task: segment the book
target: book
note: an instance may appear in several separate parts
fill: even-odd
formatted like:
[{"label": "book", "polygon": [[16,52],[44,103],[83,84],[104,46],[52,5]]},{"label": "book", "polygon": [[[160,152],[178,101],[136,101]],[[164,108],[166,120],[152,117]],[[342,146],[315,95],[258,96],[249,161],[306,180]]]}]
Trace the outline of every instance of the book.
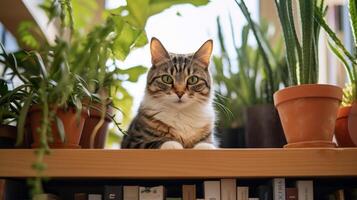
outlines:
[{"label": "book", "polygon": [[122,186],[117,186],[108,185],[104,186],[104,200],[120,200],[124,199],[122,197]]},{"label": "book", "polygon": [[296,181],[296,185],[298,192],[298,200],[313,200],[313,181],[311,180],[298,180],[300,181]]},{"label": "book", "polygon": [[273,195],[272,188],[271,184],[268,184],[264,185],[260,185],[256,188],[257,196],[258,196],[260,200],[273,200]]},{"label": "book", "polygon": [[298,192],[297,188],[286,188],[286,200],[298,200]]},{"label": "book", "polygon": [[336,200],[345,200],[344,190],[342,189],[340,189],[335,192]]},{"label": "book", "polygon": [[74,200],[87,200],[88,198],[86,193],[75,193],[74,196]]},{"label": "book", "polygon": [[240,187],[237,187],[237,200],[248,200],[249,198],[249,187],[242,186],[238,186]]},{"label": "book", "polygon": [[164,186],[158,186],[154,187],[139,187],[139,199],[142,200],[164,200]]},{"label": "book", "polygon": [[273,199],[276,200],[285,200],[286,195],[285,192],[285,178],[275,178],[272,180],[273,190]]},{"label": "book", "polygon": [[237,200],[237,192],[236,179],[221,179],[221,200]]},{"label": "book", "polygon": [[259,200],[259,198],[248,198],[248,200]]},{"label": "book", "polygon": [[88,200],[102,200],[102,195],[100,194],[88,194]]},{"label": "book", "polygon": [[126,200],[139,200],[139,186],[124,186],[123,189],[123,199]]},{"label": "book", "polygon": [[19,180],[5,179],[0,179],[0,200],[6,200],[29,199],[31,198],[27,195],[28,193],[22,191],[27,191],[27,186],[26,181]]},{"label": "book", "polygon": [[357,188],[347,188],[347,190],[346,188],[344,192],[345,198],[345,199],[350,200],[350,199],[353,200],[357,199]]},{"label": "book", "polygon": [[5,200],[5,186],[6,180],[4,179],[0,179],[0,200]]},{"label": "book", "polygon": [[182,199],[185,200],[196,200],[196,186],[194,185],[183,185],[182,188]]},{"label": "book", "polygon": [[204,181],[204,196],[205,200],[220,200],[220,181]]},{"label": "book", "polygon": [[61,199],[57,196],[53,194],[49,194],[45,193],[47,194],[38,194],[33,196],[33,200],[59,200]]}]

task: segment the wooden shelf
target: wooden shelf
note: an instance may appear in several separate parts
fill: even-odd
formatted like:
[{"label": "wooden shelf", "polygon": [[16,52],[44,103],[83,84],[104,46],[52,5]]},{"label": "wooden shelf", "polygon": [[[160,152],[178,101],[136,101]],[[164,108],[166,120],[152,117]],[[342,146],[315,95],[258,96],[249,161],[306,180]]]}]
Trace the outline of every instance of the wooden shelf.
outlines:
[{"label": "wooden shelf", "polygon": [[[331,176],[336,177],[346,177],[357,176],[357,148],[334,149],[235,149],[207,150],[67,150],[63,150],[57,149],[52,151],[51,155],[45,157],[45,162],[49,165],[44,175],[55,178],[103,178],[132,179],[137,178],[144,179],[203,178],[246,177],[323,177]],[[30,177],[34,176],[34,172],[30,167],[35,159],[34,151],[27,149],[17,149],[13,150],[0,150],[0,177]]]}]

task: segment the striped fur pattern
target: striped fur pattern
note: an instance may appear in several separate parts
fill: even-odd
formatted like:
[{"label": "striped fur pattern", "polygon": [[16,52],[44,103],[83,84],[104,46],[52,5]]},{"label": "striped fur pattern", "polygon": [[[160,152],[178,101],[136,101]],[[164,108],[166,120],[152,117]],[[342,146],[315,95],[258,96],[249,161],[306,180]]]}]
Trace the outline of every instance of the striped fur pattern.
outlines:
[{"label": "striped fur pattern", "polygon": [[212,41],[210,40],[203,44],[199,50],[192,54],[180,54],[168,53],[159,40],[154,37],[151,42],[152,66],[148,73],[146,90],[144,98],[141,104],[137,115],[133,120],[121,144],[121,148],[184,148],[213,147],[213,133],[215,117],[215,113],[212,103],[212,79],[208,68],[210,56],[212,51]]}]

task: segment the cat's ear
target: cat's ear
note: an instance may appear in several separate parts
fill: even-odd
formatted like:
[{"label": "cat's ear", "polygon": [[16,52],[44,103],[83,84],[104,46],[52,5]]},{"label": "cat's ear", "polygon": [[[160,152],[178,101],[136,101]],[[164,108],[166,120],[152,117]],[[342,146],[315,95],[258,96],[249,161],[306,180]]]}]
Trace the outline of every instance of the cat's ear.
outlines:
[{"label": "cat's ear", "polygon": [[207,40],[195,53],[193,58],[200,63],[206,68],[209,66],[210,59],[213,48],[213,42],[210,38],[210,40]]},{"label": "cat's ear", "polygon": [[155,65],[159,65],[160,63],[165,62],[170,59],[169,53],[166,50],[162,44],[157,38],[154,37],[151,39],[150,48],[152,59],[152,63],[155,67]]}]

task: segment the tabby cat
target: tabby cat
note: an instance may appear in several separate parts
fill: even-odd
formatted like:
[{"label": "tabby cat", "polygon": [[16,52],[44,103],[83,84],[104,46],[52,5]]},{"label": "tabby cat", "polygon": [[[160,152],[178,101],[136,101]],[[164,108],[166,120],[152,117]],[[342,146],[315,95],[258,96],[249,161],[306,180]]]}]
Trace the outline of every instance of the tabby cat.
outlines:
[{"label": "tabby cat", "polygon": [[152,66],[148,73],[146,91],[137,115],[133,120],[121,144],[121,148],[150,148],[173,149],[193,148],[202,149],[211,149],[215,148],[214,144],[213,133],[215,118],[215,113],[212,102],[213,91],[212,86],[212,78],[208,68],[213,46],[212,40],[206,41],[194,54],[176,54],[167,52],[161,42],[157,38],[152,38],[150,46],[152,61]]}]

